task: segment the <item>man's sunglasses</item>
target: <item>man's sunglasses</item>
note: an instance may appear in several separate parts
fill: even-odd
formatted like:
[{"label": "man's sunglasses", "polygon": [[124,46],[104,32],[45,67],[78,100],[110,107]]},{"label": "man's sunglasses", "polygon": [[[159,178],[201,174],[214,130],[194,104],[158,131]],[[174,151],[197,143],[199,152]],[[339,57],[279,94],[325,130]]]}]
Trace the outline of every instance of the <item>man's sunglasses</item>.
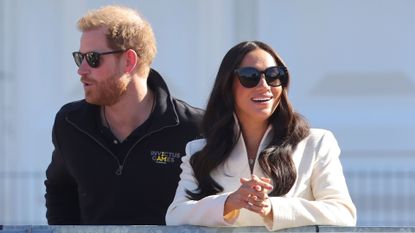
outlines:
[{"label": "man's sunglasses", "polygon": [[72,54],[76,64],[79,67],[82,63],[83,59],[85,58],[89,66],[93,68],[97,68],[100,64],[100,56],[110,54],[120,53],[126,51],[124,50],[115,50],[117,51],[102,52],[104,53],[94,52],[89,52],[85,53],[77,52],[73,52]]},{"label": "man's sunglasses", "polygon": [[260,71],[255,68],[251,67],[243,67],[235,70],[234,72],[238,77],[241,84],[246,88],[252,88],[258,85],[262,74],[264,74],[266,82],[270,86],[275,87],[283,85],[284,87],[287,83],[288,79],[288,75],[286,67],[282,66],[274,66],[268,68],[263,71]]}]

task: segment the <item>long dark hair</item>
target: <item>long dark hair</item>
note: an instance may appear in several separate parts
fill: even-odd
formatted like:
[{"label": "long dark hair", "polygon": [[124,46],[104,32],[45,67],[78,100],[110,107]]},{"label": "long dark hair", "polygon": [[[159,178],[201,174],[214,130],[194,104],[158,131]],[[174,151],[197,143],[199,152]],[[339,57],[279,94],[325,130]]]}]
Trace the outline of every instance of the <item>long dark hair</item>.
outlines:
[{"label": "long dark hair", "polygon": [[[206,140],[206,144],[203,149],[193,155],[190,160],[198,186],[197,190],[186,190],[188,197],[193,200],[199,200],[207,196],[216,194],[223,191],[223,187],[219,184],[211,177],[210,173],[228,158],[238,139],[240,133],[235,131],[234,127],[236,123],[233,115],[235,108],[234,96],[232,94],[232,85],[234,77],[234,70],[238,68],[246,54],[257,49],[261,49],[273,56],[278,66],[282,66],[286,67],[283,61],[273,49],[265,43],[257,41],[247,41],[238,44],[229,50],[223,59],[221,64],[212,90],[210,96],[202,123],[202,131]],[[280,101],[277,108],[269,120],[273,128],[272,140],[260,154],[258,159],[259,163],[265,174],[273,180],[274,188],[270,194],[273,196],[281,196],[287,193],[293,185],[297,176],[295,167],[291,157],[298,143],[309,134],[309,126],[302,116],[294,112],[287,95],[290,77],[287,70],[288,80],[284,85]]]}]

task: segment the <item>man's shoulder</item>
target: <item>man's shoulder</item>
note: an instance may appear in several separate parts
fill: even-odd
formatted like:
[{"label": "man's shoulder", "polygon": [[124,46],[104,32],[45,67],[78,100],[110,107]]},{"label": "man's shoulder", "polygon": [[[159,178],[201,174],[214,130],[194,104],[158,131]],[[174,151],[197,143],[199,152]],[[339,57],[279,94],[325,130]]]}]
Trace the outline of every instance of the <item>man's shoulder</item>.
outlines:
[{"label": "man's shoulder", "polygon": [[195,121],[201,121],[205,111],[203,109],[196,107],[193,106],[182,100],[174,98],[172,98],[176,110],[178,114],[179,118],[184,119]]},{"label": "man's shoulder", "polygon": [[67,103],[62,106],[58,112],[58,114],[66,113],[79,109],[83,108],[87,103],[86,104],[85,100],[77,100],[79,101],[75,101]]},{"label": "man's shoulder", "polygon": [[67,103],[60,108],[56,115],[58,118],[67,116],[70,114],[78,112],[83,112],[92,104],[88,104],[85,100],[77,100],[79,101],[75,101]]}]

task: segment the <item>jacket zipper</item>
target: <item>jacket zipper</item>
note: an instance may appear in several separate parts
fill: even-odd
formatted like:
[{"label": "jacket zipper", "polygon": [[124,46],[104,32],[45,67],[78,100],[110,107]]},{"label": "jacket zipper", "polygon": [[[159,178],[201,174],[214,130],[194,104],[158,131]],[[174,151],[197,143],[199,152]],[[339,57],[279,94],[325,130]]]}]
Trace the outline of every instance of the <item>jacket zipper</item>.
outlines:
[{"label": "jacket zipper", "polygon": [[164,129],[174,127],[178,125],[178,121],[176,124],[172,125],[165,126],[161,128],[147,133],[135,142],[131,148],[128,151],[125,157],[124,158],[122,164],[116,155],[104,145],[97,139],[93,136],[84,130],[79,127],[74,123],[71,121],[66,117],[65,120],[77,129],[88,136],[92,139],[99,145],[103,148],[117,161],[118,165],[118,167],[115,173],[118,176],[122,175],[122,172],[127,159],[129,157],[130,153],[136,145],[146,137],[152,134],[160,131]]}]

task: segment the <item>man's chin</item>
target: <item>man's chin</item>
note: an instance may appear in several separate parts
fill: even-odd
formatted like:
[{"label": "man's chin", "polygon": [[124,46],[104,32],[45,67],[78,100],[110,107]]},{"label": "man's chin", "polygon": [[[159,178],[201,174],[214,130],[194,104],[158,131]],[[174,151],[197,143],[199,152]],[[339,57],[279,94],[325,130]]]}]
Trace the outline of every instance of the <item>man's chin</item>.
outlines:
[{"label": "man's chin", "polygon": [[85,97],[85,101],[90,104],[97,105],[103,105],[101,102],[93,98],[86,96]]},{"label": "man's chin", "polygon": [[97,105],[99,105],[94,102],[88,101],[86,98],[85,100],[88,104]]},{"label": "man's chin", "polygon": [[117,101],[104,100],[100,99],[93,98],[86,96],[85,99],[86,102],[90,104],[102,106],[110,106],[116,103]]}]

